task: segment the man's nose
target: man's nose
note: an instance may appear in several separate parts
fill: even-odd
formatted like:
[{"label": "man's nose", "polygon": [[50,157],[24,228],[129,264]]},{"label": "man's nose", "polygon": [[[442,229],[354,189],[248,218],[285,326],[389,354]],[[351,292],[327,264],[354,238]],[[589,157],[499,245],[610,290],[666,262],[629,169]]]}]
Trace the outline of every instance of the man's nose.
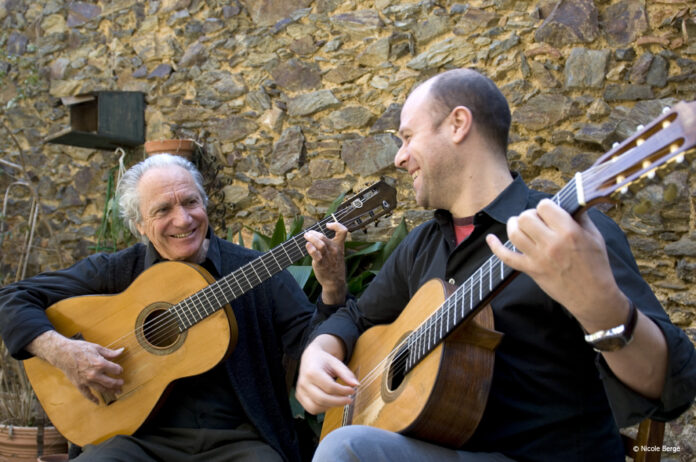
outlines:
[{"label": "man's nose", "polygon": [[192,218],[186,207],[179,205],[174,209],[174,220],[176,225],[186,225],[190,223]]},{"label": "man's nose", "polygon": [[397,152],[394,159],[394,163],[395,167],[403,169],[407,169],[406,165],[409,157],[408,151],[404,142]]}]

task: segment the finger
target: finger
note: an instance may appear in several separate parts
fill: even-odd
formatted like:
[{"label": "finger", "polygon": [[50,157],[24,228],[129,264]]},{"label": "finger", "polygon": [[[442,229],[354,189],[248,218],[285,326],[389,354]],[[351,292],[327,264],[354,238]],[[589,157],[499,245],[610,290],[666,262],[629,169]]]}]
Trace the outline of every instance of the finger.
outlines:
[{"label": "finger", "polygon": [[493,234],[486,235],[486,242],[493,253],[506,265],[520,272],[523,265],[522,257],[523,259],[523,255],[508,248]]},{"label": "finger", "polygon": [[[507,222],[506,227],[506,231],[509,239],[512,244],[523,253],[530,253],[535,248],[535,242],[522,228],[520,222],[521,217],[511,217]],[[530,221],[529,215],[526,220]]]},{"label": "finger", "polygon": [[332,240],[338,244],[343,244],[347,236],[348,230],[344,225],[338,222],[332,222],[328,223],[326,227],[331,230],[334,231],[335,235]]},{"label": "finger", "polygon": [[123,372],[123,368],[118,364],[108,359],[114,359],[122,353],[124,349],[123,347],[119,349],[115,350],[111,350],[107,348],[103,347],[99,347],[98,350],[99,353],[102,357],[102,361],[97,368],[105,373],[111,375],[118,375]]},{"label": "finger", "polygon": [[302,406],[310,413],[315,415],[324,412],[331,407],[344,406],[352,402],[352,397],[337,397],[326,394],[316,386],[310,385],[301,390],[297,389],[296,397]]},{"label": "finger", "polygon": [[536,211],[539,218],[552,230],[565,229],[571,226],[575,226],[576,224],[572,216],[559,205],[549,199],[543,199],[537,204]]},{"label": "finger", "polygon": [[323,256],[321,252],[314,246],[310,243],[306,243],[306,248],[308,253],[312,259],[312,264],[315,268],[318,263],[322,262],[323,258]]},{"label": "finger", "polygon": [[536,209],[531,209],[523,212],[517,217],[513,217],[508,220],[507,227],[508,235],[512,243],[526,254],[532,254],[540,244],[548,241],[554,236],[551,230],[538,213]]},{"label": "finger", "polygon": [[121,347],[117,349],[111,349],[104,347],[99,347],[98,350],[100,354],[104,357],[108,359],[114,359],[120,355],[122,354],[125,349],[125,347]]},{"label": "finger", "polygon": [[586,210],[579,214],[576,218],[578,224],[584,229],[594,236],[603,239],[600,232],[590,217]]},{"label": "finger", "polygon": [[307,242],[306,247],[310,255],[320,257],[326,247],[325,237],[319,233],[312,231],[308,231],[304,236]]},{"label": "finger", "polygon": [[341,380],[345,383],[348,388],[354,389],[359,386],[359,382],[357,378],[354,374],[352,370],[346,366],[343,362],[332,356],[329,364],[332,368],[333,376]]},{"label": "finger", "polygon": [[327,393],[317,387],[311,392],[311,399],[320,409],[325,410],[332,407],[341,406],[349,404],[353,401],[354,392],[348,395],[343,395]]},{"label": "finger", "polygon": [[78,389],[83,396],[92,402],[96,404],[99,404],[99,400],[97,398],[92,392],[88,386],[84,385],[79,385]]}]

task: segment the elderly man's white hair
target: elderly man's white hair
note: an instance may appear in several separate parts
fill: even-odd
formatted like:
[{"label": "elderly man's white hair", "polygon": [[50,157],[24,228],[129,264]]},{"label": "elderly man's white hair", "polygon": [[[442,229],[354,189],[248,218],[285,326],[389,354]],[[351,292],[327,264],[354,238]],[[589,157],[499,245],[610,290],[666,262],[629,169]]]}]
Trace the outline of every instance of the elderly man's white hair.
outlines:
[{"label": "elderly man's white hair", "polygon": [[140,211],[140,199],[138,191],[138,185],[144,173],[153,168],[176,166],[183,168],[190,173],[206,208],[208,204],[208,198],[204,190],[202,176],[193,163],[180,156],[165,154],[159,154],[149,157],[128,169],[119,182],[116,193],[119,207],[119,212],[132,233],[144,243],[148,242],[147,236],[141,234],[135,225],[141,223],[142,219]]}]

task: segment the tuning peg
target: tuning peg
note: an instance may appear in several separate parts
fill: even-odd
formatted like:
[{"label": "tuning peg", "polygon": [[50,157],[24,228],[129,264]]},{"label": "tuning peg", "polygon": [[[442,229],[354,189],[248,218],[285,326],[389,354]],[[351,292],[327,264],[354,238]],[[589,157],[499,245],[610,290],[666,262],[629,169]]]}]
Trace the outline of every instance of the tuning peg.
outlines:
[{"label": "tuning peg", "polygon": [[667,106],[663,108],[662,113],[665,114],[671,111],[671,107]]},{"label": "tuning peg", "polygon": [[636,131],[642,131],[644,129],[644,125],[641,124],[636,127]]}]

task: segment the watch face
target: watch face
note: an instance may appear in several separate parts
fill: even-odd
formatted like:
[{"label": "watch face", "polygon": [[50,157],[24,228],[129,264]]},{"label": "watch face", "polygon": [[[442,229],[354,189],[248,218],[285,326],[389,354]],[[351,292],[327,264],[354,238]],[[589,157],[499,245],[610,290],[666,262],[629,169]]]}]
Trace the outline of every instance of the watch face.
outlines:
[{"label": "watch face", "polygon": [[596,350],[601,351],[615,351],[620,349],[626,345],[627,343],[626,339],[622,336],[615,337],[607,337],[593,341],[592,345]]}]

